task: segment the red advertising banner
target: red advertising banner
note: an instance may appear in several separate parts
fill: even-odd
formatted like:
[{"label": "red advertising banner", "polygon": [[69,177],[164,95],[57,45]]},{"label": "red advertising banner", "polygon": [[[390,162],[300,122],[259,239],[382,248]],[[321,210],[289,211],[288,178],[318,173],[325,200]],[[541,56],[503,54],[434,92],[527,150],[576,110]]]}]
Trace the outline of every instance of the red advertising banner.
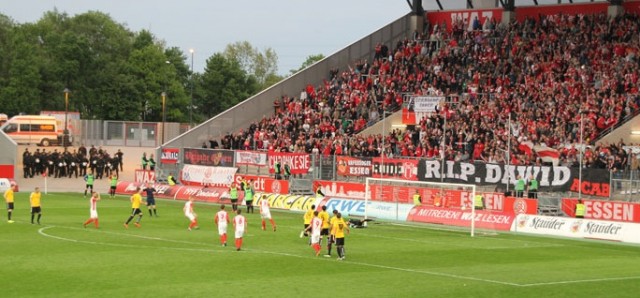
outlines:
[{"label": "red advertising banner", "polygon": [[[588,219],[608,220],[615,221],[640,223],[640,204],[634,203],[615,201],[591,200],[583,200],[586,209],[584,217]],[[575,206],[577,203],[577,198],[562,198],[562,209],[564,213],[571,217],[575,217]]]},{"label": "red advertising banner", "polygon": [[417,181],[418,179],[417,172],[418,174],[418,168],[419,160],[415,159],[395,159],[389,158],[377,157],[373,159],[372,176],[376,178],[393,178],[400,179]]},{"label": "red advertising banner", "polygon": [[414,125],[418,124],[416,117],[416,113],[412,111],[411,111],[407,108],[403,108],[402,113],[402,124],[409,125]]},{"label": "red advertising banner", "polygon": [[517,215],[519,214],[523,214],[538,215],[538,200],[534,199],[522,198],[510,197],[506,197],[504,203],[504,212],[509,213],[513,213]]},{"label": "red advertising banner", "polygon": [[[117,183],[116,192],[117,194],[126,195],[131,195],[135,193],[138,187],[143,188],[147,186],[141,183],[133,182],[128,182],[122,181]],[[156,197],[165,198],[171,198],[173,199],[178,189],[179,188],[175,186],[171,186],[164,184],[155,183],[151,185],[156,189],[156,194],[155,192]]]},{"label": "red advertising banner", "polygon": [[323,193],[327,197],[349,198],[354,199],[365,200],[365,184],[361,183],[343,182],[335,181],[315,180],[313,183],[313,188],[314,190],[320,187]]},{"label": "red advertising banner", "polygon": [[179,148],[162,148],[162,150],[160,162],[164,164],[176,164],[178,160],[179,154]]},{"label": "red advertising banner", "polygon": [[311,166],[310,154],[299,153],[273,152],[275,153],[269,153],[268,156],[269,173],[275,173],[275,166],[276,162],[280,163],[283,169],[285,164],[287,164],[290,166],[291,174],[307,174]]},{"label": "red advertising banner", "polygon": [[0,165],[0,177],[4,178],[8,178],[12,179],[15,178],[14,175],[14,165]]},{"label": "red advertising banner", "polygon": [[456,24],[464,22],[466,26],[461,30],[472,31],[474,20],[477,18],[482,26],[487,20],[495,19],[496,23],[500,23],[502,16],[502,8],[497,8],[495,9],[485,9],[453,10],[433,12],[427,12],[426,17],[431,25],[437,24],[440,26],[445,25],[448,30],[451,31],[457,27]]},{"label": "red advertising banner", "polygon": [[252,179],[254,180],[253,184],[255,192],[266,192],[280,194],[289,194],[289,181],[285,180],[278,180],[271,178],[262,176],[248,175],[244,175],[236,174],[233,181],[240,185],[241,180],[245,179],[248,181]]},{"label": "red advertising banner", "polygon": [[[473,215],[471,210],[465,210],[442,208],[426,206],[419,206],[413,208],[409,213],[407,221],[439,224],[455,226],[470,227]],[[475,210],[475,227],[480,228],[506,231],[510,230],[512,224],[515,219],[515,215],[505,212],[493,211]]]},{"label": "red advertising banner", "polygon": [[156,179],[155,171],[147,170],[141,170],[137,169],[136,168],[135,173],[134,181],[139,184],[154,183],[155,183]]},{"label": "red advertising banner", "polygon": [[[464,27],[460,29],[467,31],[473,31],[474,20],[477,18],[481,26],[488,20],[494,19],[496,23],[500,23],[502,16],[502,8],[494,9],[469,9],[459,10],[433,11],[427,12],[426,17],[430,24],[446,25],[446,28],[450,31],[460,27],[455,24],[463,23]],[[542,14],[547,16],[560,14],[569,15],[585,15],[607,13],[609,3],[605,2],[598,3],[590,3],[551,5],[521,6],[517,6],[515,10],[516,18],[520,23],[528,18],[538,19]],[[639,2],[625,2],[623,5],[626,11],[631,13],[640,11]]]},{"label": "red advertising banner", "polygon": [[363,177],[370,177],[372,172],[372,160],[364,158],[359,158],[344,156],[336,156],[337,162],[338,163],[337,170],[337,174],[342,176]]},{"label": "red advertising banner", "polygon": [[184,148],[184,164],[200,165],[207,166],[225,166],[230,167],[234,166],[234,159],[235,155],[234,151],[230,150],[209,149],[189,148]]},{"label": "red advertising banner", "polygon": [[263,166],[267,166],[267,153],[258,151],[235,151],[236,161],[236,165],[246,165]]},{"label": "red advertising banner", "polygon": [[[181,185],[171,186],[163,184],[156,184],[158,183],[152,185],[156,190],[155,197],[162,198],[180,200],[186,200],[192,195],[196,201],[216,203],[228,203],[229,199],[228,188],[220,187],[207,187],[187,186]],[[131,182],[119,182],[116,188],[116,193],[122,195],[131,195],[136,192],[137,187],[141,187],[139,183]],[[238,192],[239,200],[243,200],[244,196],[243,192]]]}]

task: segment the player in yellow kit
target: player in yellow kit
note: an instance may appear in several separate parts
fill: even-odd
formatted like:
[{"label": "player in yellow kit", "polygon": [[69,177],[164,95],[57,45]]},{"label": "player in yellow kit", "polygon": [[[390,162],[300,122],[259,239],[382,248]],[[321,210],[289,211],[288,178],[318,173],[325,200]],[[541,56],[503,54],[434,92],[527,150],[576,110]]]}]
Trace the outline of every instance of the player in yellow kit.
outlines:
[{"label": "player in yellow kit", "polygon": [[37,215],[37,223],[40,224],[41,214],[41,193],[39,189],[39,187],[35,187],[34,191],[30,194],[31,216],[31,224],[34,224],[34,217],[36,213]]},{"label": "player in yellow kit", "polygon": [[7,209],[8,223],[15,223],[12,219],[12,212],[14,208],[14,197],[15,185],[16,184],[12,183],[10,188],[7,189],[4,194],[4,197],[7,204]]},{"label": "player in yellow kit", "polygon": [[344,248],[345,240],[345,230],[347,235],[350,231],[348,226],[342,217],[341,213],[337,213],[336,219],[333,223],[331,227],[332,231],[335,236],[336,245],[337,249],[338,256],[338,260],[345,260],[345,252]]},{"label": "player in yellow kit", "polygon": [[332,244],[335,243],[335,236],[334,231],[332,227],[337,218],[338,211],[334,209],[332,212],[333,214],[329,221],[329,234],[327,248],[327,253],[324,257],[331,257]]},{"label": "player in yellow kit", "polygon": [[141,204],[143,204],[142,199],[140,186],[136,188],[136,193],[133,194],[130,199],[132,206],[132,212],[128,219],[124,224],[124,227],[127,228],[129,223],[134,217],[134,216],[138,215],[138,220],[134,223],[136,227],[140,227],[140,222],[143,215],[142,211],[140,209]]},{"label": "player in yellow kit", "polygon": [[[329,220],[330,220],[329,215],[327,211],[326,212],[327,208],[326,206],[322,206],[321,210],[318,215],[322,222],[321,235],[321,237],[326,236],[327,242],[327,248],[329,247],[330,243],[329,229],[330,225]],[[321,244],[321,239],[320,242]]]},{"label": "player in yellow kit", "polygon": [[316,206],[312,204],[311,208],[306,211],[303,217],[304,221],[304,229],[302,235],[301,233],[301,237],[304,236],[309,236],[308,232],[307,234],[307,229],[309,226],[314,216],[313,214],[315,210]]}]

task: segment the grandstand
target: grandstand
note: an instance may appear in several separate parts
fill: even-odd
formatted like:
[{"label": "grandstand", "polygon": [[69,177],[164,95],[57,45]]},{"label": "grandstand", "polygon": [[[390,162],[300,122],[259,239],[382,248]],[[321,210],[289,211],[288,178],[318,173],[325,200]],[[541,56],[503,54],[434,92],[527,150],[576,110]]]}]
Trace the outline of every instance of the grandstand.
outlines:
[{"label": "grandstand", "polygon": [[[632,160],[623,148],[628,144],[620,140],[598,142],[608,133],[615,134],[614,129],[635,116],[639,110],[638,73],[640,42],[636,33],[639,25],[637,2],[572,4],[514,8],[514,1],[506,1],[502,8],[474,6],[471,10],[443,11],[421,13],[421,1],[414,1],[412,12],[287,79],[256,95],[163,145],[174,148],[195,147],[211,139],[220,141],[222,148],[233,149],[315,153],[321,156],[344,155],[363,157],[383,156],[437,159],[444,155],[446,160],[521,165],[543,165],[549,163],[571,167],[580,165],[579,149],[585,147],[583,162],[587,168],[628,169]],[[416,96],[433,96],[445,98],[434,111],[403,127],[398,119],[404,118],[402,106],[411,111],[411,98]],[[468,1],[480,5],[487,1]]]}]

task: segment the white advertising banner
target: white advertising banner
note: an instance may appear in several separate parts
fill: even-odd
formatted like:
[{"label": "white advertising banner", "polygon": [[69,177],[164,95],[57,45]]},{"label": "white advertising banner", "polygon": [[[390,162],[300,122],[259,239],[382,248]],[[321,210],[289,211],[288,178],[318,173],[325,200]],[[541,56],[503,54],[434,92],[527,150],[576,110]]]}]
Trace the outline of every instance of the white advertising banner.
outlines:
[{"label": "white advertising banner", "polygon": [[414,112],[419,113],[425,113],[434,112],[436,111],[436,107],[440,104],[440,102],[444,101],[444,97],[435,97],[423,96],[413,97],[414,107]]},{"label": "white advertising banner", "polygon": [[245,151],[236,151],[236,164],[238,165],[242,164],[246,165],[267,166],[267,152]]},{"label": "white advertising banner", "polygon": [[512,226],[512,231],[526,233],[576,238],[593,239],[615,241],[634,243],[640,243],[640,224],[634,223],[619,222],[585,219],[560,217],[542,216],[522,214],[518,215]]},{"label": "white advertising banner", "polygon": [[208,166],[189,165],[185,164],[181,174],[181,181],[185,184],[190,184],[194,183],[206,186],[222,186],[229,187],[234,180],[234,176],[238,168],[232,167]]}]

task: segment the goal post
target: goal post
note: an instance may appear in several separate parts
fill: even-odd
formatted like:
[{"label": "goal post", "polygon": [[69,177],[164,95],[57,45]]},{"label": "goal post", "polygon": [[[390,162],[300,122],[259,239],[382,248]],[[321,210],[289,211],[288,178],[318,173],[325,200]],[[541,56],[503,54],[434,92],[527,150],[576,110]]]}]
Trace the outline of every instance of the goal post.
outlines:
[{"label": "goal post", "polygon": [[[411,181],[399,179],[381,178],[372,178],[368,177],[365,181],[365,198],[364,219],[376,217],[384,211],[387,219],[394,219],[392,214],[395,210],[395,220],[427,223],[454,229],[467,229],[472,237],[477,234],[477,213],[475,207],[476,185],[469,184]],[[496,231],[491,225],[484,224],[483,229]],[[414,197],[417,192],[422,202],[414,202]]]}]

